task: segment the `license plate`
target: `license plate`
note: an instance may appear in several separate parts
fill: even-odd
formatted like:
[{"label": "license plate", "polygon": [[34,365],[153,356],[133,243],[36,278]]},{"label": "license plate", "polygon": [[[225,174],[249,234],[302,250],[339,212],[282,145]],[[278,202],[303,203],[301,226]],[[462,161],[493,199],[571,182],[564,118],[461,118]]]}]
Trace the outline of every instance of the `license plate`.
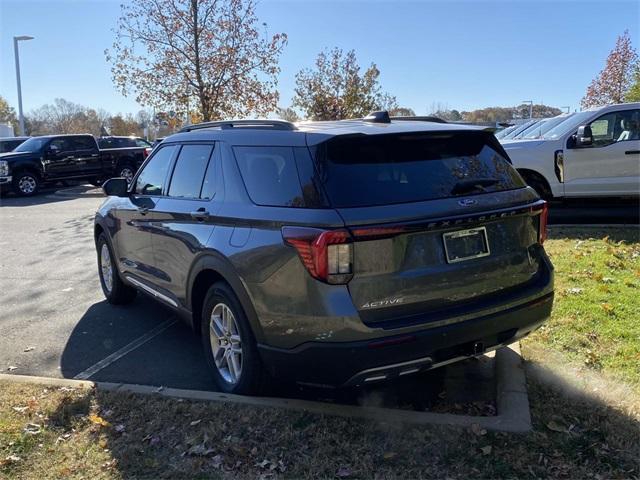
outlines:
[{"label": "license plate", "polygon": [[490,255],[490,251],[485,226],[476,228],[452,232],[443,234],[443,239],[446,257],[448,263],[454,263],[487,256]]}]

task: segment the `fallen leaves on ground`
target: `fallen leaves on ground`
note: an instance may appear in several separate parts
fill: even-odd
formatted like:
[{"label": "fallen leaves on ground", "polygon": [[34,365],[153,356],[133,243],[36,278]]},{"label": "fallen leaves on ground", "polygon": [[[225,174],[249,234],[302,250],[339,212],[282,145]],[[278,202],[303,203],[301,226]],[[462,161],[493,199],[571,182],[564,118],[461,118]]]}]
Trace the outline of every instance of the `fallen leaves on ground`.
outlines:
[{"label": "fallen leaves on ground", "polygon": [[0,460],[0,466],[3,466],[18,462],[22,460],[21,457],[18,456],[14,454],[7,456],[4,460]]},{"label": "fallen leaves on ground", "polygon": [[567,428],[562,425],[558,422],[554,420],[550,420],[546,425],[548,429],[556,432],[563,433],[567,433]]},{"label": "fallen leaves on ground", "polygon": [[348,478],[352,476],[352,471],[350,467],[346,466],[340,466],[336,472],[335,476],[339,478]]},{"label": "fallen leaves on ground", "polygon": [[109,422],[98,415],[94,414],[90,414],[88,418],[93,423],[102,426],[107,427],[112,425]]},{"label": "fallen leaves on ground", "polygon": [[480,450],[482,454],[486,456],[487,455],[491,454],[492,450],[492,446],[490,445],[486,445],[488,446],[481,447]]},{"label": "fallen leaves on ground", "polygon": [[28,423],[23,429],[23,433],[30,435],[37,435],[41,433],[42,431],[42,426],[38,424],[32,423]]},{"label": "fallen leaves on ground", "polygon": [[482,428],[479,424],[475,423],[471,425],[471,432],[478,436],[482,436],[487,434],[487,430]]}]

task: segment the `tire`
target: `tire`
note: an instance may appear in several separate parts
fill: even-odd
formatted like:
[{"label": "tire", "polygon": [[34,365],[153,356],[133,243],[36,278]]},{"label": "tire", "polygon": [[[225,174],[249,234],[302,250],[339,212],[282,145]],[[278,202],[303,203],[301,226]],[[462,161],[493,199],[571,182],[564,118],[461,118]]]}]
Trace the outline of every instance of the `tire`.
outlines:
[{"label": "tire", "polygon": [[115,305],[131,303],[135,298],[137,294],[137,290],[125,284],[121,279],[114,261],[112,250],[108,242],[104,233],[98,236],[97,247],[98,270],[101,286],[104,294],[108,302]]},{"label": "tire", "polygon": [[[201,338],[206,359],[215,381],[221,391],[236,394],[256,395],[263,391],[266,383],[266,373],[262,365],[253,334],[245,313],[239,301],[229,285],[223,282],[216,282],[207,292],[203,306],[201,326]],[[236,354],[238,347],[241,353],[239,359]],[[214,358],[214,350],[216,350],[218,364]],[[228,309],[226,318],[224,308]],[[232,315],[230,323],[228,313]],[[220,341],[226,335],[226,340]]]},{"label": "tire", "polygon": [[116,176],[121,177],[122,177],[127,179],[128,184],[130,184],[136,172],[136,169],[131,165],[127,163],[120,165],[117,170],[118,175]]},{"label": "tire", "polygon": [[27,197],[35,195],[38,191],[40,187],[40,179],[37,174],[27,170],[23,170],[16,173],[13,177],[12,185],[14,193],[19,196]]}]

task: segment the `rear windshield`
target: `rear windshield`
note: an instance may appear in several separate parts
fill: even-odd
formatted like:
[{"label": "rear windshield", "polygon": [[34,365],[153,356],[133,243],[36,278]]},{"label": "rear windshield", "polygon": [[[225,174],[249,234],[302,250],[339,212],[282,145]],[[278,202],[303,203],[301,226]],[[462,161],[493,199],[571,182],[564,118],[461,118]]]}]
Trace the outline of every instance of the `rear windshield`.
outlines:
[{"label": "rear windshield", "polygon": [[321,145],[316,152],[316,166],[320,183],[334,207],[357,207],[422,201],[461,195],[468,195],[520,188],[524,187],[523,181],[502,153],[502,149],[493,136],[483,132],[439,132],[435,133],[390,134],[386,135],[336,137]]}]

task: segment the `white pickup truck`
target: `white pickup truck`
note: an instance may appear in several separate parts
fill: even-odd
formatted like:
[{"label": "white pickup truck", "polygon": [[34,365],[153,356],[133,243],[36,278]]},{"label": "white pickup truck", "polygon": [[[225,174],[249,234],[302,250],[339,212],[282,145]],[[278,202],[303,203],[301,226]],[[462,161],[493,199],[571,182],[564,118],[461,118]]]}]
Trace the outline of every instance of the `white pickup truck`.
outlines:
[{"label": "white pickup truck", "polygon": [[640,197],[640,102],[614,105],[580,112],[572,115],[547,132],[540,139],[503,141],[502,144],[515,166],[528,184],[534,188],[544,198]]}]

